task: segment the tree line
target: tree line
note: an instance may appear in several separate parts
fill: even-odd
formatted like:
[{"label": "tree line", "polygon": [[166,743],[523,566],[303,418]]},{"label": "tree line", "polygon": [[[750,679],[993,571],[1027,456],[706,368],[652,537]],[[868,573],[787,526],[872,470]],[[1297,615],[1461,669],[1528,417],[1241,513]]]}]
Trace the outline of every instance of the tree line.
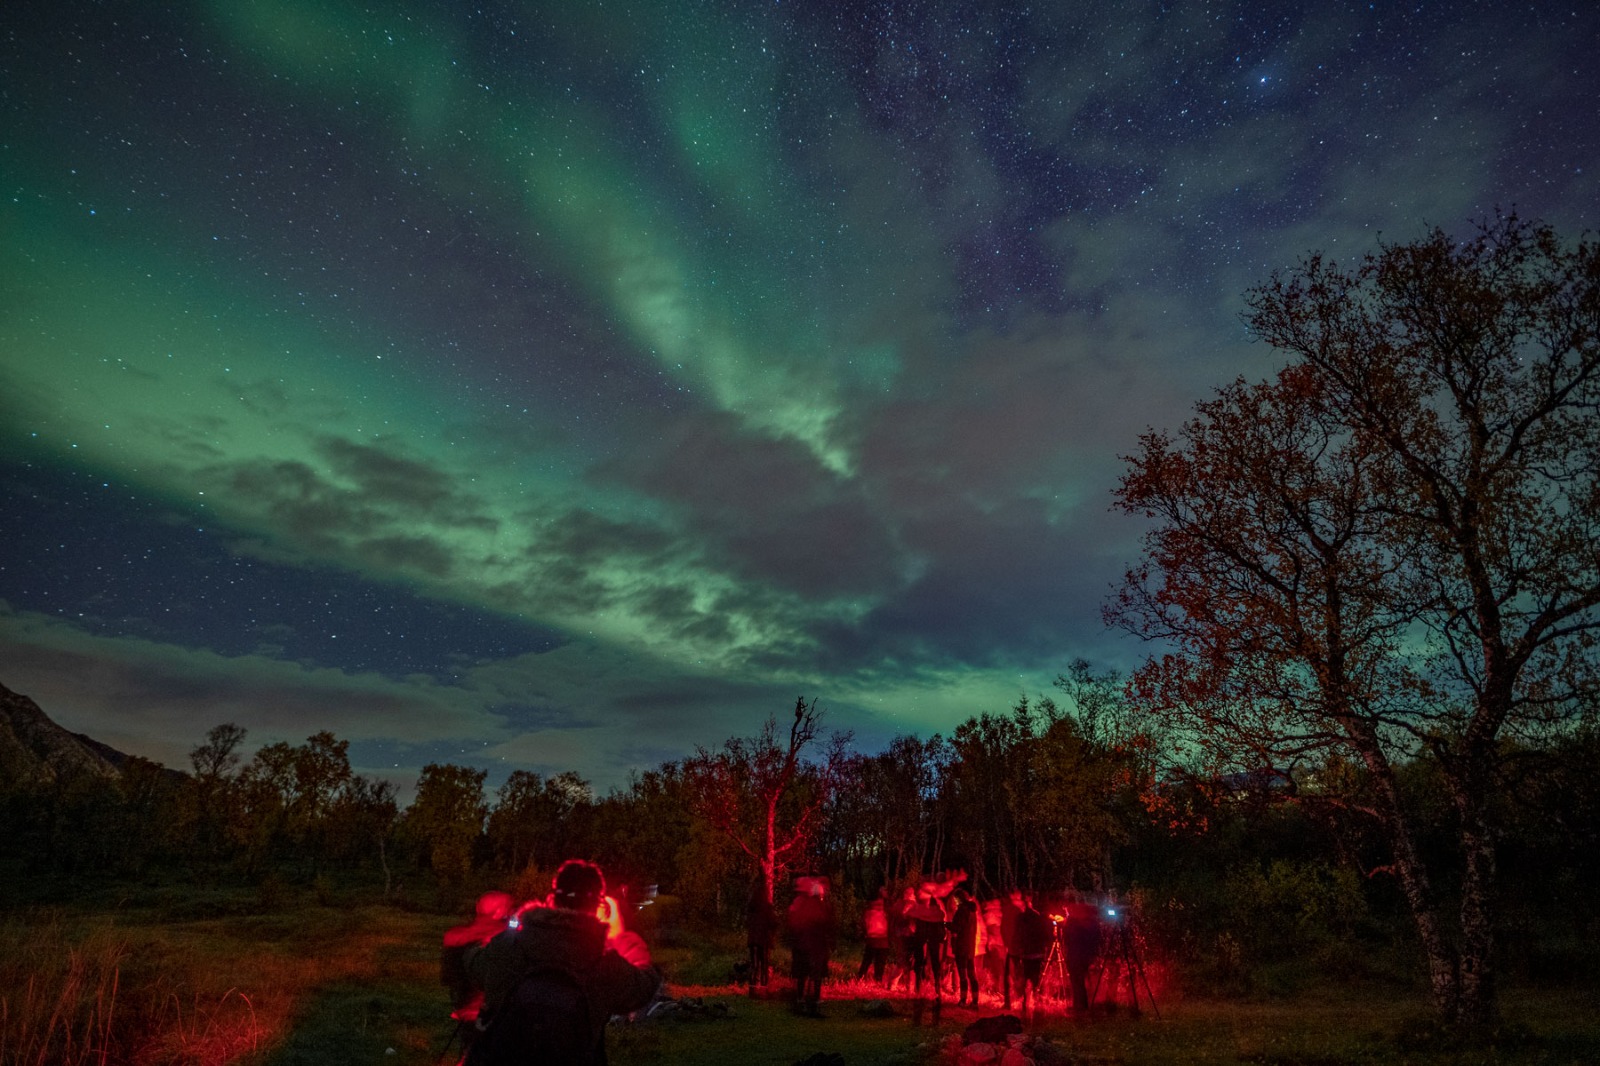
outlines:
[{"label": "tree line", "polygon": [[1387,244],[1348,267],[1316,254],[1246,294],[1245,327],[1285,359],[1272,378],[1220,387],[1178,431],[1151,430],[1127,462],[1115,503],[1147,523],[1143,553],[1105,609],[1108,622],[1156,642],[1157,651],[1127,679],[1072,664],[1051,695],[976,714],[945,735],[899,737],[875,754],[822,734],[817,703],[798,700],[792,717],[642,773],[604,798],[576,775],[515,773],[489,798],[483,770],[430,764],[403,812],[390,788],[350,773],[344,742],[321,732],[300,745],[270,744],[241,766],[238,727],[217,726],[191,756],[194,773],[180,783],[136,759],[121,779],[39,809],[13,796],[10,825],[71,866],[134,870],[162,855],[252,872],[286,864],[313,878],[324,866],[362,864],[382,870],[386,892],[402,870],[424,870],[450,893],[483,876],[515,877],[583,852],[628,881],[660,883],[708,922],[738,913],[751,890],[771,894],[798,868],[833,875],[845,902],[948,867],[965,869],[980,892],[1072,889],[1137,895],[1153,936],[1226,974],[1273,950],[1336,956],[1368,934],[1415,950],[1442,1018],[1465,1028],[1492,1024],[1499,967],[1522,958],[1528,973],[1563,973],[1551,944],[1586,944],[1594,931],[1596,715],[1600,683],[1600,247],[1505,213],[1460,241],[1438,229],[1411,243]]},{"label": "tree line", "polygon": [[[364,886],[374,896],[453,911],[490,885],[536,896],[562,859],[580,855],[600,862],[616,884],[673,896],[684,920],[736,929],[752,891],[786,892],[794,874],[830,875],[846,923],[881,887],[904,885],[949,869],[965,869],[979,895],[1076,889],[1136,903],[1154,950],[1184,961],[1198,983],[1245,987],[1255,966],[1288,959],[1359,970],[1377,946],[1399,944],[1402,958],[1413,949],[1404,897],[1379,820],[1355,801],[1372,786],[1360,764],[1336,755],[1273,774],[1218,774],[1170,759],[1174,738],[1150,733],[1127,698],[1126,680],[1077,662],[1058,680],[1056,692],[970,717],[947,736],[901,735],[877,753],[853,750],[840,735],[824,735],[816,701],[798,701],[795,729],[774,716],[754,733],[641,772],[603,796],[577,773],[515,772],[491,790],[484,769],[442,762],[422,768],[411,803],[400,805],[393,785],[351,771],[347,742],[323,731],[296,745],[274,741],[243,757],[246,732],[230,723],[216,726],[191,750],[187,775],[135,757],[117,779],[82,778],[3,798],[3,830],[31,880],[89,888],[111,881],[174,876],[202,883]],[[1582,970],[1600,911],[1586,887],[1600,872],[1600,793],[1593,776],[1600,735],[1582,727],[1546,744],[1517,749],[1494,796],[1504,876],[1495,902],[1511,937],[1506,960],[1521,972]],[[1396,786],[1415,821],[1417,858],[1438,872],[1441,898],[1459,893],[1457,825],[1440,764],[1421,754],[1395,768]]]},{"label": "tree line", "polygon": [[1120,852],[1142,818],[1154,770],[1118,701],[1118,678],[1093,676],[1080,662],[1059,681],[1072,713],[1050,698],[1020,700],[1009,712],[979,714],[946,736],[902,735],[875,754],[853,749],[846,734],[824,734],[819,702],[799,700],[791,724],[769,717],[754,733],[632,775],[627,785],[600,796],[580,774],[516,771],[490,790],[485,769],[445,762],[423,766],[409,804],[401,805],[395,783],[354,772],[347,741],[323,730],[298,745],[276,740],[247,753],[247,730],[230,722],[214,726],[189,753],[186,773],[131,756],[118,777],[64,776],[44,786],[0,792],[12,855],[65,878],[134,877],[175,868],[213,877],[314,879],[321,875],[366,872],[386,896],[422,872],[428,885],[459,889],[529,869],[548,871],[573,854],[596,858],[622,881],[658,884],[684,899],[691,912],[708,917],[742,908],[755,878],[773,891],[794,871],[826,871],[864,891],[951,866],[967,867],[990,890],[1051,885],[1111,886]]}]

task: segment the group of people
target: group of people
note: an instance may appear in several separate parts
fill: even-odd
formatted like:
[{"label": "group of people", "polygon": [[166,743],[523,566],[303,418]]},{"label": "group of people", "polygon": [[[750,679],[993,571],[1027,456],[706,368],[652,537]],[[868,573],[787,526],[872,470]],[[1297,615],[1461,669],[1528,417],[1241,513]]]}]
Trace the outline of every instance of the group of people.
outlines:
[{"label": "group of people", "polygon": [[955,972],[948,984],[959,1006],[978,1006],[981,992],[992,996],[1009,1012],[1016,994],[1024,1014],[1038,1006],[1047,961],[1058,948],[1071,986],[1074,1010],[1082,1014],[1089,1010],[1088,976],[1099,954],[1102,936],[1098,908],[1080,897],[1063,900],[1059,913],[1044,911],[1039,898],[1017,890],[979,904],[963,884],[964,875],[958,874],[906,887],[895,900],[885,888],[863,913],[864,952],[856,977],[863,980],[870,972],[874,981],[886,988],[903,988],[920,997],[928,986],[936,1003],[942,1000],[949,969]]},{"label": "group of people", "polygon": [[[908,885],[896,894],[886,887],[862,909],[863,954],[855,977],[872,980],[886,990],[899,990],[930,1001],[937,1013],[947,990],[957,994],[956,1006],[979,1007],[980,995],[988,995],[1009,1012],[1015,998],[1024,1014],[1039,1009],[1047,963],[1059,949],[1076,1014],[1086,1015],[1090,1007],[1088,979],[1099,956],[1103,937],[1099,908],[1083,896],[1069,896],[1045,911],[1042,899],[1018,890],[980,904],[966,885],[966,874],[959,870]],[[818,1015],[822,980],[826,975],[836,933],[824,878],[801,878],[785,921],[780,920],[761,881],[753,886],[747,918],[749,951],[748,978],[752,992],[770,983],[770,953],[779,933],[786,930],[793,960],[795,1010]]]},{"label": "group of people", "polygon": [[827,877],[805,876],[796,879],[794,897],[781,923],[763,877],[758,877],[752,886],[746,917],[748,953],[747,978],[751,993],[771,985],[771,952],[780,930],[786,933],[791,955],[794,1009],[798,1013],[819,1017],[822,985],[828,975],[830,962],[837,938],[837,926]]},{"label": "group of people", "polygon": [[975,963],[982,934],[978,904],[962,884],[964,873],[908,885],[896,899],[886,886],[863,910],[864,952],[856,978],[864,979],[870,971],[874,981],[885,987],[901,986],[921,997],[925,986],[931,988],[936,1002],[941,1002],[948,961],[952,966],[960,994],[959,1005],[977,1005],[978,987]]},{"label": "group of people", "polygon": [[450,990],[464,1066],[534,1066],[545,1063],[590,1066],[606,1062],[604,1035],[609,1018],[645,1008],[657,994],[662,980],[640,935],[625,928],[617,901],[606,894],[603,872],[591,863],[573,859],[559,867],[547,897],[517,906],[506,892],[490,892],[479,898],[474,919],[445,933],[440,978]]},{"label": "group of people", "polygon": [[[549,896],[517,906],[506,892],[488,892],[478,900],[474,919],[445,933],[440,978],[449,988],[466,1066],[605,1063],[604,1033],[609,1018],[647,1007],[662,985],[642,937],[625,928],[617,901],[606,894],[603,873],[594,864],[572,859],[557,870]],[[1098,908],[1082,898],[1067,898],[1056,913],[1041,910],[1035,897],[1019,891],[980,904],[965,885],[966,874],[957,872],[907,885],[897,896],[885,888],[865,907],[862,918],[864,948],[857,979],[868,976],[885,989],[900,987],[941,1006],[948,974],[959,1005],[976,1007],[985,992],[1011,1011],[1015,991],[1024,1015],[1038,1008],[1047,961],[1059,947],[1069,980],[1075,1013],[1089,1010],[1087,979],[1099,953],[1102,936]],[[819,1017],[822,987],[836,940],[837,926],[826,877],[798,877],[795,895],[781,923],[764,881],[753,886],[747,917],[751,990],[770,984],[771,948],[780,930],[786,930],[793,963],[794,1010]]]}]

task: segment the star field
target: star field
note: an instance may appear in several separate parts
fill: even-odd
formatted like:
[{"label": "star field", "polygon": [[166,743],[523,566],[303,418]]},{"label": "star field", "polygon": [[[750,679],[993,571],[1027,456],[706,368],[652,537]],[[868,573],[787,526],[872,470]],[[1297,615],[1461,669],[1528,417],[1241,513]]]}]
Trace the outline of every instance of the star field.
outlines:
[{"label": "star field", "polygon": [[1511,207],[1573,235],[1596,224],[1600,17],[1581,5],[1270,4],[1020,5],[969,3],[488,2],[463,7],[280,0],[108,5],[75,1],[12,15],[0,38],[0,456],[0,678],[73,729],[173,765],[218,721],[238,721],[257,743],[334,729],[374,771],[404,780],[429,759],[583,774],[600,784],[755,726],[805,692],[870,748],[901,732],[930,733],[1043,688],[1075,657],[1124,668],[1142,651],[1100,624],[1100,601],[1134,556],[1139,530],[1107,509],[1121,461],[1145,428],[1173,426],[1214,386],[1274,368],[1238,323],[1241,292],[1317,248],[1339,259]]}]

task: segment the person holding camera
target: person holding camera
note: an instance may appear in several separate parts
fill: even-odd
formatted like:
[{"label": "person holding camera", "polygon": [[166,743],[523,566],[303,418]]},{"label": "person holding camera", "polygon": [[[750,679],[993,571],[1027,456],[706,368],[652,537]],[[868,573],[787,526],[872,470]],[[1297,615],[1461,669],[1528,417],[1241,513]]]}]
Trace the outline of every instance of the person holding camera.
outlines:
[{"label": "person holding camera", "polygon": [[606,899],[604,877],[599,867],[581,860],[568,860],[555,874],[549,906],[524,911],[518,924],[467,955],[466,968],[485,990],[480,1036],[472,1044],[466,1061],[469,1066],[534,1066],[538,1064],[593,1066],[606,1063],[605,1030],[610,1017],[642,1008],[651,1002],[662,984],[643,939],[636,932],[614,929],[597,915]]},{"label": "person holding camera", "polygon": [[1016,917],[1015,940],[1010,953],[1017,962],[1020,983],[1022,1015],[1027,1019],[1032,1009],[1035,1019],[1042,1011],[1042,979],[1044,966],[1054,943],[1055,929],[1049,918],[1038,909],[1035,897],[1031,894],[1023,896],[1023,908]]}]

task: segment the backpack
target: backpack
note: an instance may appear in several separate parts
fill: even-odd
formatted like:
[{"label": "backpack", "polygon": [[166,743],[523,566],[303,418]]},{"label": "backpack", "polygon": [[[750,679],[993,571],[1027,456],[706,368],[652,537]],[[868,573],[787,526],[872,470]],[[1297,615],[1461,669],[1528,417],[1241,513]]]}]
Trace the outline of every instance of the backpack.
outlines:
[{"label": "backpack", "polygon": [[592,1025],[587,992],[576,975],[561,967],[543,965],[521,976],[504,1003],[495,1011],[486,1028],[471,1045],[466,1066],[582,1066],[602,1061]]}]

